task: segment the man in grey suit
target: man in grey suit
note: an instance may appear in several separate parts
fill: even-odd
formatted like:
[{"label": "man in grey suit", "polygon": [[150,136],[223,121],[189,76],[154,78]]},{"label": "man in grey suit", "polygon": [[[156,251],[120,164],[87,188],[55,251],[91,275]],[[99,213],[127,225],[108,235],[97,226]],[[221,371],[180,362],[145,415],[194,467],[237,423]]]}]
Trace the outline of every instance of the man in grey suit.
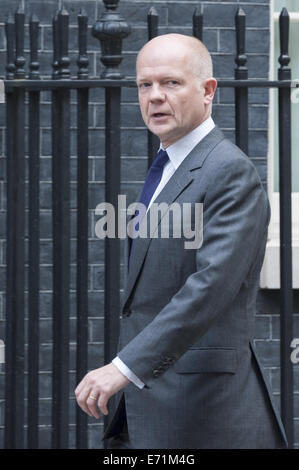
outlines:
[{"label": "man in grey suit", "polygon": [[106,416],[108,399],[114,395],[116,408],[105,434],[111,448],[164,448],[168,449],[207,448],[219,449],[250,448],[280,448],[286,446],[285,433],[253,346],[255,305],[260,271],[264,255],[270,213],[268,201],[255,167],[241,150],[224,137],[211,118],[212,102],[218,84],[212,76],[212,61],[206,48],[198,39],[176,34],[158,36],[143,47],[137,58],[137,82],[142,116],[148,128],[160,138],[161,148],[148,175],[140,199],[148,210],[140,224],[140,230],[150,219],[153,204],[166,203],[168,208],[175,202],[182,208],[185,203],[191,205],[194,218],[197,203],[203,204],[203,242],[197,249],[186,249],[184,238],[156,236],[167,213],[167,209],[150,229],[152,236],[135,238],[131,247],[129,267],[123,301],[118,355],[112,363],[88,373],[75,390],[78,405],[89,415],[100,418],[99,409]]}]

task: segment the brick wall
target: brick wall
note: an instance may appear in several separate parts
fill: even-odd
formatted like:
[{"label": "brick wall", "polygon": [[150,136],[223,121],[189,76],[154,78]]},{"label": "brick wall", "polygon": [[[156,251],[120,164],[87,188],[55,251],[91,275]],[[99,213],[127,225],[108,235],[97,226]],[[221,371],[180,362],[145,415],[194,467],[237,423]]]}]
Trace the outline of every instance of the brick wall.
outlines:
[{"label": "brick wall", "polygon": [[[249,78],[267,78],[269,66],[269,0],[226,1],[205,1],[201,2],[204,13],[204,41],[212,54],[214,65],[214,73],[217,78],[233,78],[235,49],[234,16],[238,6],[242,6],[247,16],[247,45]],[[51,415],[52,285],[51,171],[50,110],[50,94],[45,92],[41,96],[41,220],[41,269],[40,320],[40,448],[50,448]],[[89,329],[89,369],[103,365],[104,259],[104,243],[94,237],[94,207],[104,200],[104,95],[102,90],[91,90],[90,95],[89,118]],[[160,33],[175,32],[192,35],[192,15],[199,2],[191,0],[158,1],[120,0],[119,11],[132,26],[132,33],[123,43],[124,60],[121,67],[126,76],[133,76],[137,51],[147,42],[147,30],[146,17],[150,6],[154,5],[159,15]],[[136,89],[124,89],[122,93],[122,153],[121,162],[122,192],[127,194],[128,204],[135,200],[142,185],[146,171],[147,134],[139,110]],[[275,291],[262,291],[259,296],[256,326],[256,345],[262,362],[265,366],[271,382],[276,400],[279,405],[279,293]],[[250,89],[249,94],[249,156],[255,164],[265,186],[267,175],[267,131],[268,91],[264,89]],[[76,330],[75,307],[75,280],[76,164],[75,123],[76,116],[75,93],[72,93],[72,143],[71,147],[72,243],[71,309],[70,414],[70,446],[75,448],[75,402],[73,392],[75,385],[75,352]],[[51,75],[52,50],[51,27],[52,16],[61,2],[57,0],[23,0],[26,16],[26,56],[28,60],[28,20],[31,13],[35,12],[40,21],[40,65],[41,75]],[[0,107],[0,338],[5,338],[5,181],[5,154],[4,109]],[[89,30],[103,9],[102,2],[93,0],[65,0],[64,4],[70,15],[70,53],[72,74],[76,74],[77,42],[77,14],[83,5],[89,17]],[[216,94],[213,110],[214,119],[228,137],[234,140],[234,97],[232,89],[219,89]],[[19,2],[15,0],[1,0],[0,21],[0,77],[5,75],[5,46],[4,23],[8,12],[14,12]],[[89,33],[88,48],[90,76],[99,76],[101,69],[99,43]],[[102,423],[89,418],[89,448],[101,448]],[[0,449],[3,445],[4,405],[4,375],[2,370],[0,377]],[[296,440],[299,445],[299,397],[295,394]],[[295,296],[295,336],[299,337],[299,298]],[[299,391],[299,373],[295,366],[295,388]]]}]

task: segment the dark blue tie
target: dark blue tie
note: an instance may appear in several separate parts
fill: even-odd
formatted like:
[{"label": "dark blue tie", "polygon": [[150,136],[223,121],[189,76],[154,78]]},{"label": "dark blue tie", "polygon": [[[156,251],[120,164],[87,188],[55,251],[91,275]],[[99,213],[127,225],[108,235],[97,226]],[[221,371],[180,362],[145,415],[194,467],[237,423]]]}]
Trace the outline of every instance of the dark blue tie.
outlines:
[{"label": "dark blue tie", "polygon": [[[145,207],[147,209],[150,202],[155,191],[161,180],[164,166],[169,159],[168,155],[166,151],[162,149],[160,149],[151,166],[148,172],[142,192],[139,201],[139,203],[143,204]],[[131,239],[131,246],[129,258],[129,264],[133,249],[133,239]],[[136,231],[140,230],[139,229],[139,223],[136,224]],[[135,216],[139,214],[139,210],[136,210]]]},{"label": "dark blue tie", "polygon": [[166,151],[162,149],[160,149],[151,166],[148,172],[146,179],[140,198],[139,202],[143,204],[147,208],[157,187],[161,180],[164,166],[169,159],[168,155]]}]

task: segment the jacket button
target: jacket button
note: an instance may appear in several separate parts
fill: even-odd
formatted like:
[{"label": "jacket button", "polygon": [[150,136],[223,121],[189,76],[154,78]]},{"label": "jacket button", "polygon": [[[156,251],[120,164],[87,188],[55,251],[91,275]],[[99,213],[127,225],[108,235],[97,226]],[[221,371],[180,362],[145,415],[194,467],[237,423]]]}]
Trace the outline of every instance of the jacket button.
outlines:
[{"label": "jacket button", "polygon": [[155,378],[159,376],[161,372],[160,370],[156,369],[154,370],[153,371],[153,375]]},{"label": "jacket button", "polygon": [[172,364],[174,360],[173,359],[173,358],[167,356],[163,358],[163,363],[166,367],[170,367]]}]

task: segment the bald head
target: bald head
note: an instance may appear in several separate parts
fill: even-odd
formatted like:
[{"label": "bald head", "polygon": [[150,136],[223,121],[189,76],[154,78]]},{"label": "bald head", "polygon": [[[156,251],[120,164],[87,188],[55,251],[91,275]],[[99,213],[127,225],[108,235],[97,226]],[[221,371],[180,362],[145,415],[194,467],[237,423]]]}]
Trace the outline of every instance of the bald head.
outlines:
[{"label": "bald head", "polygon": [[159,137],[165,149],[205,121],[211,114],[212,102],[217,85],[217,81],[212,76],[212,63],[210,55],[203,43],[195,38],[178,34],[167,34],[155,38],[147,43],[140,51],[137,60],[137,78],[138,94],[141,112],[145,123],[150,130]]},{"label": "bald head", "polygon": [[170,59],[171,55],[182,55],[186,57],[186,64],[196,77],[204,80],[213,76],[213,68],[211,56],[205,45],[198,39],[193,37],[180,34],[167,34],[165,35],[158,36],[148,42],[140,51],[137,57],[137,72],[139,60],[145,55],[158,63]]}]

